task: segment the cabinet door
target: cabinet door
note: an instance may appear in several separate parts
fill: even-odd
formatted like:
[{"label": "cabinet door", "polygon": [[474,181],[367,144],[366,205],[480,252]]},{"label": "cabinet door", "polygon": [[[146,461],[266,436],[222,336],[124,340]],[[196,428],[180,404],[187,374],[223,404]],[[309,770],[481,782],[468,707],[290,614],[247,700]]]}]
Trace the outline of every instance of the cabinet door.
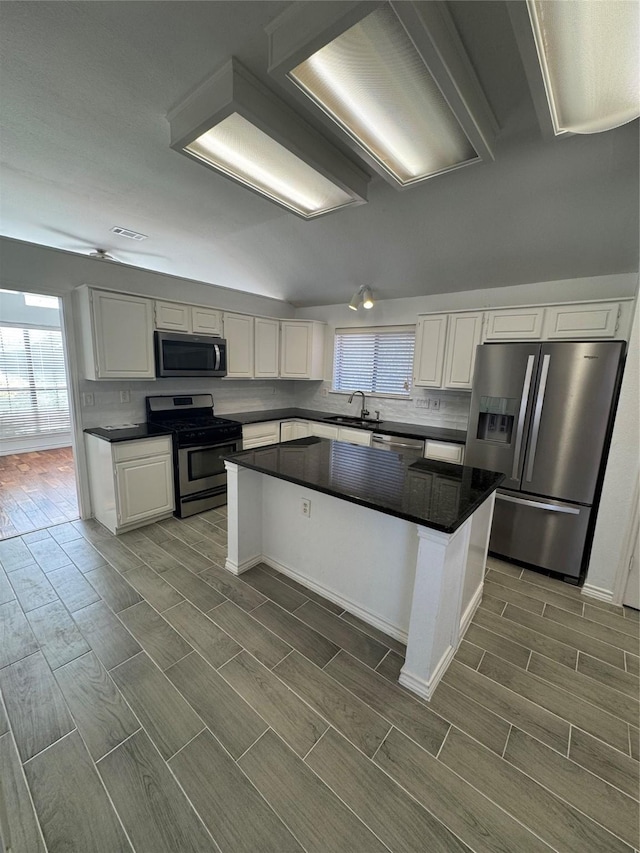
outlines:
[{"label": "cabinet door", "polygon": [[299,421],[295,423],[294,436],[296,439],[301,438],[307,438],[310,434],[310,426],[308,422],[303,421]]},{"label": "cabinet door", "polygon": [[117,463],[115,467],[116,481],[116,493],[118,513],[118,526],[122,527],[145,519],[149,519],[174,511],[173,467],[171,455],[166,455]]},{"label": "cabinet door", "polygon": [[281,327],[282,331],[280,361],[280,375],[284,378],[308,378],[310,370],[311,344],[312,329],[310,324],[282,322]]},{"label": "cabinet door", "polygon": [[153,346],[153,303],[149,300],[137,297],[94,290],[91,295],[92,315],[97,379],[144,379],[155,378],[155,368]]},{"label": "cabinet door", "polygon": [[494,341],[540,340],[542,336],[542,329],[545,309],[541,307],[533,307],[517,309],[502,309],[488,312],[488,317],[485,335],[485,340]]},{"label": "cabinet door", "polygon": [[414,360],[414,385],[437,388],[442,387],[447,325],[447,314],[423,316],[419,318],[416,329],[416,346]]},{"label": "cabinet door", "polygon": [[482,323],[483,315],[481,311],[472,313],[452,314],[449,318],[446,350],[444,387],[454,389],[471,389],[476,352],[476,347],[481,343]]},{"label": "cabinet door", "polygon": [[309,427],[310,435],[338,440],[339,428],[336,426],[315,422],[310,422]]},{"label": "cabinet door", "polygon": [[424,458],[426,458],[453,463],[462,464],[464,456],[464,446],[458,444],[427,440],[425,444]]},{"label": "cabinet door", "polygon": [[255,424],[251,424],[243,426],[243,449],[250,449],[273,444],[277,444],[280,440],[280,421],[273,421]]},{"label": "cabinet door", "polygon": [[163,302],[155,301],[155,324],[157,329],[162,330],[191,332],[191,325],[190,306],[175,303]]},{"label": "cabinet door", "polygon": [[295,435],[295,431],[296,423],[292,421],[281,423],[280,428],[280,442],[286,442],[294,440],[297,436]]},{"label": "cabinet door", "polygon": [[204,308],[197,306],[191,306],[191,325],[193,333],[214,336],[222,336],[222,312],[217,310]]},{"label": "cabinet door", "polygon": [[277,378],[279,374],[279,349],[280,321],[266,318],[255,318],[254,326],[255,332],[255,365],[254,374],[256,378]]},{"label": "cabinet door", "polygon": [[621,304],[617,303],[596,303],[580,305],[563,305],[548,307],[545,328],[545,338],[553,340],[568,339],[590,339],[613,338],[616,331]]},{"label": "cabinet door", "polygon": [[224,330],[227,343],[227,377],[232,378],[253,378],[254,372],[254,318],[246,315],[224,314]]},{"label": "cabinet door", "polygon": [[365,430],[362,430],[350,428],[340,427],[338,434],[338,440],[366,446],[371,446],[371,433]]}]

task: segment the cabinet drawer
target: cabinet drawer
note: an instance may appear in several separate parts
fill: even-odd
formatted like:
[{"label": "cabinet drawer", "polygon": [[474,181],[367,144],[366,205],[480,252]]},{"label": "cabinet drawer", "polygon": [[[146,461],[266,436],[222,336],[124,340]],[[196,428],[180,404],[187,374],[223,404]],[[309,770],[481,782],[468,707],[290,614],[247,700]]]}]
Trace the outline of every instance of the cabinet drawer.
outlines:
[{"label": "cabinet drawer", "polygon": [[112,454],[114,462],[122,462],[135,459],[140,459],[163,454],[171,454],[172,450],[171,436],[161,436],[161,437],[130,441],[126,442],[117,442],[112,445]]},{"label": "cabinet drawer", "polygon": [[268,422],[243,426],[243,449],[247,449],[272,444],[279,443],[280,439],[280,421]]},{"label": "cabinet drawer", "polygon": [[371,446],[371,440],[372,434],[365,430],[340,427],[338,434],[338,440],[366,446]]},{"label": "cabinet drawer", "polygon": [[426,440],[425,445],[425,450],[424,457],[431,459],[453,463],[462,464],[464,456],[464,446],[457,444]]}]

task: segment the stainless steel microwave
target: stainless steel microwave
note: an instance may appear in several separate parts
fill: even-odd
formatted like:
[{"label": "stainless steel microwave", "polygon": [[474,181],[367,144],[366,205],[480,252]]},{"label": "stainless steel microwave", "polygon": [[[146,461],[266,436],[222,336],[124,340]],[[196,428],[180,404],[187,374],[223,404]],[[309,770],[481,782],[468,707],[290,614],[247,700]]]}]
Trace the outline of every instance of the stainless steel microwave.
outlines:
[{"label": "stainless steel microwave", "polygon": [[155,356],[157,377],[224,377],[227,373],[226,340],[216,337],[170,333],[155,331]]}]

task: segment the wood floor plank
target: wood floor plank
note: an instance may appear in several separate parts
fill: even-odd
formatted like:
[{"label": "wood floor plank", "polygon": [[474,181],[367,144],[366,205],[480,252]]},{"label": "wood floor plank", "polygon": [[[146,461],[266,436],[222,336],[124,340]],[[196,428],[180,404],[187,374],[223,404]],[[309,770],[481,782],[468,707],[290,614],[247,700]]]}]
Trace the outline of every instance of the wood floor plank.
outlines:
[{"label": "wood floor plank", "polygon": [[28,548],[22,541],[20,536],[0,541],[0,563],[8,574],[17,569],[33,563],[34,561],[34,556]]},{"label": "wood floor plank", "polygon": [[465,638],[461,642],[454,658],[455,660],[468,666],[473,669],[476,669],[480,662],[485,650],[473,644],[467,639],[465,633]]},{"label": "wood floor plank", "polygon": [[540,587],[545,591],[554,594],[558,594],[578,601],[582,603],[584,601],[579,587],[565,583],[542,572],[537,571],[524,568],[521,574],[522,581],[535,586]]},{"label": "wood floor plank", "polygon": [[65,522],[49,528],[49,533],[55,540],[59,544],[76,539],[81,538],[81,535],[77,529],[69,522]]},{"label": "wood floor plank", "polygon": [[539,630],[545,626],[537,622],[535,627],[530,627],[508,618],[491,613],[479,608],[475,613],[472,623],[483,627],[524,647],[538,652],[571,668],[575,668],[578,653],[577,649],[548,636]]},{"label": "wood floor plank", "polygon": [[96,761],[136,731],[140,725],[104,667],[92,651],[56,670],[55,677],[83,739],[92,758]]},{"label": "wood floor plank", "polygon": [[438,820],[409,796],[383,772],[363,756],[345,739],[331,728],[305,761],[320,777],[375,833],[395,853],[415,853],[421,849],[432,853],[462,853],[471,849],[458,839]]},{"label": "wood floor plank", "polygon": [[242,580],[259,591],[265,596],[287,611],[292,612],[309,600],[307,596],[299,592],[266,572],[257,566],[241,574]]},{"label": "wood floor plank", "polygon": [[218,673],[195,652],[168,669],[166,674],[231,755],[237,759],[268,727],[265,722]]},{"label": "wood floor plank", "polygon": [[604,625],[600,622],[596,622],[583,617],[577,616],[552,605],[546,605],[543,617],[561,625],[599,641],[603,644],[608,644],[633,654],[638,654],[638,639],[620,631],[615,630],[608,625]]},{"label": "wood floor plank", "polygon": [[[569,612],[581,615],[583,610],[583,603],[579,596],[575,596],[572,588],[565,584],[560,584],[562,590],[552,589],[548,587],[544,588],[535,584],[529,583],[524,579],[516,579],[490,570],[485,577],[488,582],[499,584],[504,592],[505,600],[519,606],[515,598],[525,595],[528,601],[537,600],[543,604],[550,603]],[[505,587],[516,593],[513,601],[506,597]],[[503,597],[500,593],[496,592],[496,597]],[[566,589],[570,594],[564,594]],[[533,609],[527,606],[523,609]]]},{"label": "wood floor plank", "polygon": [[362,619],[346,611],[341,613],[341,619],[347,622],[362,632],[368,635],[388,648],[403,656],[406,655],[406,644],[401,642],[388,634],[367,623]]},{"label": "wood floor plank", "polygon": [[381,676],[342,650],[325,668],[324,671],[368,706],[435,756],[438,751],[449,729],[450,724],[422,702],[390,684]]},{"label": "wood floor plank", "polygon": [[534,654],[531,659],[528,669],[531,673],[571,693],[580,699],[590,703],[627,722],[634,724],[640,719],[640,704],[637,697],[633,698],[627,695],[622,695],[616,690],[612,690],[601,683],[580,672],[568,671],[566,667]]},{"label": "wood floor plank", "polygon": [[[486,577],[483,589],[483,595],[489,595],[496,599],[514,604],[535,613],[541,615],[544,609],[544,601],[522,594],[519,590],[508,587],[500,583],[501,578],[498,572],[489,572]],[[520,581],[515,582],[520,586],[522,585]]]},{"label": "wood floor plank", "polygon": [[130,553],[132,557],[136,559],[138,564],[142,561],[148,565],[157,572],[161,574],[170,569],[179,568],[182,564],[166,550],[165,545],[161,546],[157,545],[146,537],[142,538],[136,531],[130,533],[126,533],[119,537],[120,541]]},{"label": "wood floor plank", "polygon": [[238,643],[251,653],[266,666],[271,668],[285,657],[293,648],[261,624],[253,616],[246,613],[229,600],[208,613],[209,617]]},{"label": "wood floor plank", "polygon": [[[561,799],[565,801],[617,837],[633,847],[640,838],[639,827],[640,811],[637,802],[591,773],[517,729],[512,729],[504,755],[505,759]],[[583,832],[593,843],[598,841],[598,834],[594,832],[592,822],[580,821],[584,826]],[[610,839],[600,833],[599,850],[614,848],[606,846]],[[544,823],[544,819],[538,820],[532,815],[534,821]],[[583,846],[581,850],[588,850],[588,846]],[[548,820],[550,810],[546,810]],[[532,800],[529,796],[529,807]]]},{"label": "wood floor plank", "polygon": [[216,607],[225,601],[224,597],[211,586],[184,566],[179,567],[165,571],[162,576],[165,580],[181,593],[184,597],[204,613]]},{"label": "wood floor plank", "polygon": [[296,611],[295,616],[326,637],[335,644],[344,649],[367,665],[373,668],[381,661],[388,651],[388,647],[359,630],[353,627],[342,619],[328,612],[314,602],[309,601]]},{"label": "wood floor plank", "polygon": [[374,758],[376,763],[453,833],[476,853],[508,853],[512,851],[526,851],[530,853],[549,853],[549,847],[472,786],[397,730],[393,729]]},{"label": "wood floor plank", "polygon": [[268,600],[262,594],[228,571],[212,563],[210,567],[200,573],[199,577],[232,602],[247,612],[251,611]]},{"label": "wood floor plank", "polygon": [[276,812],[290,829],[308,853],[344,853],[349,850],[370,853],[388,853],[387,849],[326,786],[273,732],[269,731],[238,761],[241,767]]},{"label": "wood floor plank", "polygon": [[10,576],[10,580],[17,598],[25,612],[29,611],[58,600],[58,597],[40,566],[34,564],[13,571]]},{"label": "wood floor plank", "polygon": [[600,777],[635,799],[640,799],[640,767],[634,759],[614,749],[600,740],[578,729],[573,728],[571,734],[569,758],[594,774]]},{"label": "wood floor plank", "polygon": [[375,753],[390,728],[390,723],[325,672],[295,651],[273,669],[275,674],[332,725],[341,732],[369,757]]},{"label": "wood floor plank", "polygon": [[537,704],[483,675],[453,661],[444,676],[443,681],[512,724],[526,731],[543,742],[562,752],[567,752],[570,730],[570,724],[565,720],[551,713]]},{"label": "wood floor plank", "polygon": [[183,601],[184,597],[151,568],[144,565],[132,569],[126,573],[126,582],[132,586],[152,607],[161,612]]},{"label": "wood floor plank", "polygon": [[3,704],[0,697],[0,735],[7,733],[9,730],[9,724]]},{"label": "wood floor plank", "polygon": [[[226,560],[227,552],[227,548],[220,545],[212,539],[203,537],[199,541],[192,543],[186,543],[190,545],[208,559],[218,565],[223,566]],[[182,525],[183,531],[187,525]],[[190,532],[193,533],[192,529]]]},{"label": "wood floor plank", "polygon": [[218,853],[217,848],[164,762],[145,733],[140,731],[107,755],[98,764],[98,769],[136,851],[160,853]]},{"label": "wood floor plank", "polygon": [[0,668],[13,663],[33,653],[39,649],[39,645],[18,601],[10,601],[0,606]]},{"label": "wood floor plank", "polygon": [[630,744],[630,749],[631,755],[636,761],[640,761],[640,728],[633,726],[629,726]]},{"label": "wood floor plank", "polygon": [[520,667],[525,669],[529,660],[531,650],[485,628],[472,622],[464,635],[467,640],[483,650],[488,651]]},{"label": "wood floor plank", "polygon": [[104,565],[85,573],[85,577],[111,609],[118,612],[143,600],[140,594],[125,580],[123,576],[110,566]]},{"label": "wood floor plank", "polygon": [[500,616],[506,607],[506,601],[499,599],[497,599],[483,591],[483,595],[479,605],[479,610],[488,612]]},{"label": "wood floor plank", "polygon": [[280,572],[265,563],[261,563],[260,567],[263,572],[271,575],[281,582],[289,586],[320,605],[334,614],[339,615],[343,612],[344,608],[301,584],[295,580]]},{"label": "wood floor plank", "polygon": [[522,575],[522,568],[518,566],[499,559],[490,555],[488,555],[486,560],[487,572],[492,569],[498,572],[509,575],[518,578]]},{"label": "wood floor plank", "polygon": [[172,770],[223,853],[303,853],[302,848],[272,809],[267,804],[237,765],[209,732],[204,731],[168,762]]},{"label": "wood floor plank", "polygon": [[306,623],[300,620],[294,615],[290,614],[271,601],[267,601],[250,614],[254,618],[288,644],[310,659],[315,664],[322,667],[339,651],[339,646],[318,632]]},{"label": "wood floor plank", "polygon": [[[628,634],[638,641],[640,638],[640,624],[637,619],[625,617],[624,615],[613,614],[587,603],[585,605],[584,618],[605,625],[617,631]],[[627,612],[636,612],[628,608]]]},{"label": "wood floor plank", "polygon": [[528,672],[523,671],[487,652],[480,665],[478,672],[520,695],[536,703],[550,712],[586,731],[604,740],[621,751],[628,751],[628,731],[624,722],[602,710],[586,702],[578,701],[569,693]]},{"label": "wood floor plank", "polygon": [[[484,748],[473,740],[454,728],[447,739],[439,756],[439,760],[467,781],[471,781],[477,786],[493,801],[548,843],[554,849],[569,853],[601,853],[605,850],[615,853],[630,853],[627,846],[596,823],[554,795],[510,763]],[[542,749],[566,762],[563,757],[541,744]],[[531,738],[533,744],[539,743]]]},{"label": "wood floor plank", "polygon": [[161,545],[168,541],[175,539],[168,531],[164,529],[157,523],[153,523],[145,526],[144,528],[140,528],[140,531],[149,539],[156,544]]},{"label": "wood floor plank", "polygon": [[150,605],[143,601],[119,613],[124,624],[151,658],[164,670],[189,653],[193,649]]},{"label": "wood floor plank", "polygon": [[203,729],[203,724],[190,706],[169,680],[147,655],[143,652],[111,670],[111,676],[165,760],[172,756]]},{"label": "wood floor plank", "polygon": [[374,670],[393,683],[397,683],[403,664],[404,666],[405,658],[392,651],[391,650]]},{"label": "wood floor plank", "polygon": [[172,556],[176,558],[180,563],[192,572],[199,573],[215,564],[211,563],[213,562],[190,546],[183,542],[170,536],[162,545],[163,549]]},{"label": "wood floor plank", "polygon": [[70,564],[49,573],[47,577],[54,589],[69,611],[73,612],[100,600],[100,597],[96,591],[88,582],[75,565]]},{"label": "wood floor plank", "polygon": [[329,725],[322,719],[268,669],[244,650],[220,669],[220,673],[233,688],[300,757],[304,757],[327,729]]},{"label": "wood floor plank", "polygon": [[28,545],[30,543],[48,539],[51,538],[49,532],[45,529],[41,529],[22,535],[22,539],[24,543]]},{"label": "wood floor plank", "polygon": [[59,688],[41,652],[37,652],[32,655],[8,666],[0,671],[0,686],[18,750],[23,762],[27,760],[75,728]]},{"label": "wood floor plank", "polygon": [[213,666],[217,669],[241,651],[241,646],[191,603],[183,600],[183,602],[165,611],[163,615],[181,636],[194,648]]},{"label": "wood floor plank", "polygon": [[634,675],[638,678],[640,675],[640,656],[631,654],[625,652],[625,667],[627,672]]},{"label": "wood floor plank", "polygon": [[43,571],[48,572],[68,564],[70,560],[68,556],[53,538],[49,537],[29,543],[28,547],[32,554],[35,561],[39,564]]},{"label": "wood floor plank", "polygon": [[45,839],[50,851],[66,850],[89,851],[93,853],[130,853],[131,848],[78,733],[74,732],[26,764],[25,770]]},{"label": "wood floor plank", "polygon": [[203,539],[202,534],[198,533],[190,527],[177,518],[173,517],[168,519],[162,520],[156,524],[163,529],[176,538],[177,538],[189,545],[194,546],[198,545]]},{"label": "wood floor plank", "polygon": [[12,600],[16,598],[15,594],[4,569],[0,565],[0,605]]},{"label": "wood floor plank", "polygon": [[27,613],[27,617],[42,651],[51,669],[55,669],[89,651],[89,646],[61,601],[57,601]]},{"label": "wood floor plank", "polygon": [[100,601],[73,613],[73,617],[88,643],[106,668],[110,669],[138,653],[141,649],[140,645],[104,603]]},{"label": "wood floor plank", "polygon": [[98,551],[89,543],[83,539],[74,539],[61,544],[61,547],[67,555],[67,561],[71,560],[78,568],[83,573],[90,571],[104,565],[106,561],[103,555]]},{"label": "wood floor plank", "polygon": [[501,755],[507,740],[510,727],[509,723],[470,697],[441,681],[438,685],[429,705],[431,709],[441,717],[469,735],[496,753]]},{"label": "wood floor plank", "polygon": [[[19,757],[10,733],[0,735],[0,797],[5,802],[0,804],[8,823],[8,836],[2,849],[9,849],[9,838],[12,853],[46,853],[37,818],[35,814]],[[0,824],[0,841],[2,841],[2,828]]]}]

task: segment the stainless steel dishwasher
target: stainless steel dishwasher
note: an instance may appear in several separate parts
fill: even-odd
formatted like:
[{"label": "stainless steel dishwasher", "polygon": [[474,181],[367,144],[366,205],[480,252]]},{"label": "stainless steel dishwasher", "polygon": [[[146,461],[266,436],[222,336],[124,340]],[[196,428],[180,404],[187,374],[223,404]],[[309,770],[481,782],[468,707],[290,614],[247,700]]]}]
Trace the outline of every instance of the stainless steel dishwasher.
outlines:
[{"label": "stainless steel dishwasher", "polygon": [[424,440],[374,433],[372,437],[372,441],[371,445],[373,448],[385,450],[418,457],[424,457]]}]

